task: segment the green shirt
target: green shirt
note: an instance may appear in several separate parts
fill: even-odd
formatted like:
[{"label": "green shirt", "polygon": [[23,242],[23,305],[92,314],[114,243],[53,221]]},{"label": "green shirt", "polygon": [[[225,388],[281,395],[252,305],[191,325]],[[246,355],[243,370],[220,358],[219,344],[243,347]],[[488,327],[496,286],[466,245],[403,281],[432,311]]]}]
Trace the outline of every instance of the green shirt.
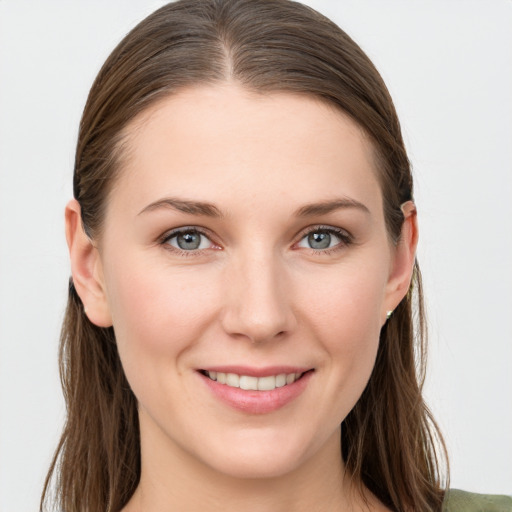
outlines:
[{"label": "green shirt", "polygon": [[467,492],[455,489],[451,489],[446,494],[443,506],[443,512],[512,512],[512,497],[503,495],[486,495]]}]

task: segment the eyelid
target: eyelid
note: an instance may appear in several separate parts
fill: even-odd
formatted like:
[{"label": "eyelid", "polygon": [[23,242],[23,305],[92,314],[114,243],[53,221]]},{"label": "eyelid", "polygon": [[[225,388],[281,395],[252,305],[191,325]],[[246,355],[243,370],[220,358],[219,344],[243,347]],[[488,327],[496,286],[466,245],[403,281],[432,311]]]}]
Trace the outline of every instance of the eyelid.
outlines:
[{"label": "eyelid", "polygon": [[333,234],[338,237],[341,241],[333,247],[323,249],[303,248],[312,251],[315,253],[321,253],[325,254],[335,250],[343,248],[354,243],[354,238],[352,234],[346,230],[341,228],[327,225],[314,225],[316,226],[311,226],[302,230],[298,236],[298,241],[294,243],[294,248],[305,238],[312,233],[321,231]]},{"label": "eyelid", "polygon": [[[188,225],[171,229],[159,237],[157,241],[160,245],[165,245],[168,250],[188,256],[198,255],[209,249],[221,249],[220,244],[215,241],[215,238],[209,230],[198,226]],[[355,242],[352,234],[345,229],[328,225],[313,225],[302,230],[297,237],[297,241],[293,244],[293,248],[298,248],[297,245],[306,237],[310,234],[316,232],[321,231],[333,234],[340,239],[339,243],[332,247],[324,249],[303,248],[312,252],[325,254],[345,248]],[[205,237],[209,240],[212,246],[206,249],[184,250],[168,244],[169,240],[182,233],[188,232],[196,232]]]},{"label": "eyelid", "polygon": [[[197,226],[182,226],[180,227],[171,229],[159,237],[157,241],[160,245],[166,246],[167,249],[173,252],[181,253],[189,256],[201,253],[206,250],[211,249],[220,249],[220,245],[215,241],[210,231],[204,228]],[[207,238],[213,246],[207,249],[183,250],[168,243],[170,240],[180,234],[189,232],[195,232]]]}]

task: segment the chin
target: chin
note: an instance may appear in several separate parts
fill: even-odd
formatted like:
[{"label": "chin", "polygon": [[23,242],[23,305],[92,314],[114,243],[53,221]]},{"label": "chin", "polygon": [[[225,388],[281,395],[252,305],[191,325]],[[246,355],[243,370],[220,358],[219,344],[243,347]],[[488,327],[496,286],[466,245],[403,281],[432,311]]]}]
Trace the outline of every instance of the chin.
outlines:
[{"label": "chin", "polygon": [[300,436],[290,436],[288,432],[272,436],[258,435],[248,436],[244,439],[232,440],[226,453],[225,445],[209,452],[208,460],[204,460],[212,469],[229,477],[245,479],[266,479],[282,477],[297,470],[310,459],[317,450],[312,442]]},{"label": "chin", "polygon": [[236,478],[248,480],[259,479],[272,479],[282,477],[296,470],[300,465],[300,460],[292,457],[284,457],[283,454],[273,455],[261,454],[257,457],[241,456],[236,458],[232,457],[214,464],[212,468],[217,472],[232,478]]}]

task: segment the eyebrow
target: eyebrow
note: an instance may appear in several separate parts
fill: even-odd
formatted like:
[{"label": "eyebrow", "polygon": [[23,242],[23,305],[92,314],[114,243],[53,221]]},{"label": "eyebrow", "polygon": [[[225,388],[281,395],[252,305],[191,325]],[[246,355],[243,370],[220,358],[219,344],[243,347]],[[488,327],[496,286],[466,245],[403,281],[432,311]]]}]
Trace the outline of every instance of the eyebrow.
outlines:
[{"label": "eyebrow", "polygon": [[[213,204],[199,201],[185,200],[174,198],[163,198],[152,203],[142,209],[138,215],[156,210],[162,208],[169,208],[189,214],[204,216],[215,218],[223,218],[224,216],[220,210]],[[367,214],[371,214],[369,210],[362,202],[349,198],[342,198],[315,203],[306,204],[294,212],[295,217],[308,217],[327,214],[340,209],[357,209]]]},{"label": "eyebrow", "polygon": [[205,202],[185,200],[174,198],[163,198],[150,204],[141,210],[138,215],[162,208],[171,208],[188,214],[205,216],[219,218],[223,217],[221,211],[213,204]]},{"label": "eyebrow", "polygon": [[319,215],[324,215],[340,209],[357,209],[367,214],[370,214],[370,210],[362,203],[356,200],[349,198],[343,198],[339,199],[329,200],[323,202],[307,204],[298,209],[294,214],[298,217],[307,217]]}]

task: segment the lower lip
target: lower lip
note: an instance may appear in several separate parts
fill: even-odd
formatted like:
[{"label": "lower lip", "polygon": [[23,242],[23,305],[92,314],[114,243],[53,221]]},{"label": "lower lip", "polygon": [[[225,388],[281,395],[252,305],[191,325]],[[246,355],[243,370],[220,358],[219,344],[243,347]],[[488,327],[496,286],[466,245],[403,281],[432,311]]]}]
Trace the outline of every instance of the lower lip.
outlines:
[{"label": "lower lip", "polygon": [[198,374],[203,380],[213,394],[224,403],[235,409],[251,414],[263,414],[272,412],[282,408],[298,397],[305,389],[313,373],[312,371],[307,371],[301,378],[290,384],[268,391],[263,391],[245,390],[233,387],[217,382],[198,372]]}]

